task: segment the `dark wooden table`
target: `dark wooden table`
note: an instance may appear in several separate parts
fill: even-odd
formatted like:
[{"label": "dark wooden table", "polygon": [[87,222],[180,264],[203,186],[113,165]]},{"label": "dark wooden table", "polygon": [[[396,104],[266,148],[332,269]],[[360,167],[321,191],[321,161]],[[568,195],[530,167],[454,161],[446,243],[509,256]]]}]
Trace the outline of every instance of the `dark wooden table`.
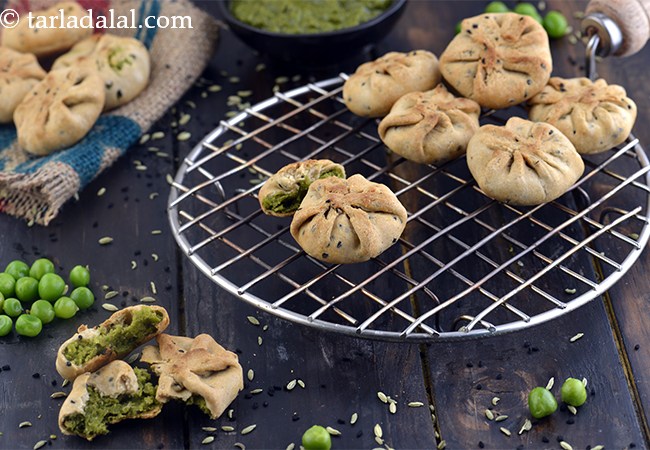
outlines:
[{"label": "dark wooden table", "polygon": [[[650,408],[650,328],[649,287],[650,253],[645,252],[628,274],[602,297],[563,317],[516,333],[470,341],[416,345],[361,340],[297,325],[257,310],[224,291],[197,270],[179,250],[171,234],[165,209],[169,190],[165,175],[175,173],[180,159],[233,108],[227,106],[228,96],[242,90],[253,90],[252,102],[270,97],[277,77],[289,77],[282,90],[350,71],[371,55],[363,55],[319,70],[273,65],[245,46],[229,30],[222,30],[219,47],[202,79],[151,131],[164,131],[164,137],[136,147],[68,204],[50,227],[27,227],[24,222],[0,215],[0,265],[19,258],[29,262],[46,255],[65,271],[77,264],[88,264],[92,271],[92,287],[98,298],[94,308],[49,326],[34,340],[11,335],[0,340],[0,448],[30,448],[44,438],[52,448],[232,448],[238,442],[249,448],[283,449],[293,443],[298,448],[303,431],[315,423],[339,429],[341,435],[333,438],[333,448],[376,448],[374,425],[380,424],[386,445],[395,448],[560,448],[560,440],[579,450],[603,444],[607,449],[647,448],[649,444],[648,412]],[[211,421],[197,410],[172,403],[155,419],[113,425],[111,434],[92,443],[60,434],[56,421],[62,399],[50,399],[52,393],[64,390],[54,367],[56,349],[82,323],[96,324],[110,315],[99,306],[104,302],[102,284],[120,293],[109,301],[122,308],[151,293],[151,281],[156,285],[158,303],[168,308],[172,321],[169,332],[191,335],[207,331],[226,347],[237,351],[245,372],[252,368],[255,375],[232,405],[232,416]],[[437,2],[411,1],[395,29],[377,47],[374,54],[425,48],[439,55],[453,35],[453,25],[462,18],[480,13],[486,2]],[[517,434],[528,414],[525,401],[529,390],[554,376],[557,384],[569,376],[588,378],[589,399],[575,416],[563,406],[550,418],[533,422],[532,431]],[[650,47],[628,59],[607,59],[598,66],[602,77],[625,86],[640,108],[635,131],[641,142],[650,143],[647,73],[650,69]],[[583,75],[583,46],[566,38],[552,43],[555,74],[566,77]],[[563,11],[575,29],[580,27],[571,12],[583,10],[585,2],[557,0],[546,5]],[[395,414],[377,396],[380,391],[398,401]],[[484,411],[489,407],[506,419],[499,422],[487,420]],[[186,126],[171,127],[184,112],[192,115]],[[182,143],[174,137],[180,129],[191,132],[192,138]],[[291,379],[303,380],[305,388],[285,389]],[[114,238],[112,245],[100,246],[97,240],[106,235]],[[219,16],[214,2],[200,5]],[[214,443],[203,446],[201,442],[207,435],[215,435]],[[241,436],[241,430],[254,423],[255,431]],[[262,325],[254,327],[246,317],[256,316]],[[570,338],[581,331],[585,337],[571,344]],[[135,169],[137,159],[148,167],[144,172]],[[207,88],[215,83],[223,88],[217,93]],[[423,407],[408,407],[408,402],[423,402]],[[217,427],[217,432],[202,431],[205,426]],[[255,388],[264,389],[260,395],[249,394]],[[32,422],[30,427],[18,428],[23,421]],[[358,414],[358,422],[351,424],[352,414]],[[221,431],[222,426],[232,426],[234,431]],[[512,431],[508,438],[499,427]],[[492,407],[493,397],[501,399]]]}]

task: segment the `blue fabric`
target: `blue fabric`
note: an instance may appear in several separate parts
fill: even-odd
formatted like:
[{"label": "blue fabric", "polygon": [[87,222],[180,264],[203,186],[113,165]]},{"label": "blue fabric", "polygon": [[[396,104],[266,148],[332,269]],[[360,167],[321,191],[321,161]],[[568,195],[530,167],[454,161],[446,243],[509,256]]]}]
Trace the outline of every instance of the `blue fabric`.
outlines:
[{"label": "blue fabric", "polygon": [[[128,117],[107,115],[100,117],[90,132],[79,142],[71,147],[44,157],[31,157],[25,162],[19,164],[10,171],[14,173],[25,174],[32,174],[49,162],[62,162],[74,169],[80,177],[82,188],[87,184],[99,173],[102,160],[107,149],[117,149],[122,155],[137,140],[141,132],[139,125]],[[9,147],[16,138],[15,126],[2,126],[0,130],[0,170],[3,170],[16,154],[15,150],[10,152]]]}]

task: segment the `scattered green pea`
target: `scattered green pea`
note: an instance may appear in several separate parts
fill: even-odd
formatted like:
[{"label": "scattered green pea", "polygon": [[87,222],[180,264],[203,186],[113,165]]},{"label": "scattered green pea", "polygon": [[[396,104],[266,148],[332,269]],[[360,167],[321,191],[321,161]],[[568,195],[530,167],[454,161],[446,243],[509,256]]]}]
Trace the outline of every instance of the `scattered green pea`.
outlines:
[{"label": "scattered green pea", "polygon": [[510,11],[506,4],[500,1],[493,1],[486,6],[485,11],[487,13],[503,13],[508,12]]},{"label": "scattered green pea", "polygon": [[323,427],[318,425],[315,425],[305,431],[302,437],[302,445],[305,450],[331,450],[331,437],[329,432]]},{"label": "scattered green pea", "polygon": [[0,294],[1,292],[6,299],[15,295],[15,286],[16,280],[12,275],[5,273],[0,273]]},{"label": "scattered green pea", "polygon": [[568,23],[566,18],[563,14],[558,11],[551,11],[547,13],[543,20],[543,25],[549,37],[556,39],[563,37],[566,33],[568,28]]},{"label": "scattered green pea", "polygon": [[30,310],[30,314],[35,316],[39,318],[43,324],[51,323],[55,316],[54,306],[48,301],[40,299],[42,300],[38,300],[32,304]]},{"label": "scattered green pea", "polygon": [[70,295],[70,298],[75,302],[79,309],[86,309],[93,305],[95,299],[94,295],[90,289],[86,287],[79,287],[74,289]]},{"label": "scattered green pea", "polygon": [[38,289],[39,281],[29,276],[25,276],[17,280],[15,286],[15,294],[18,299],[23,302],[31,303],[39,298],[39,294]]},{"label": "scattered green pea", "polygon": [[16,332],[20,335],[30,337],[35,337],[41,332],[42,328],[42,324],[41,320],[37,317],[33,315],[29,314],[23,314],[18,317],[15,326]]},{"label": "scattered green pea", "polygon": [[557,408],[557,401],[551,392],[547,389],[543,387],[535,387],[530,393],[528,397],[528,405],[532,417],[537,419],[545,417],[553,413]]},{"label": "scattered green pea", "polygon": [[88,285],[90,281],[90,273],[87,268],[80,265],[77,265],[71,270],[69,275],[69,279],[73,286],[78,287],[84,287]]},{"label": "scattered green pea", "polygon": [[5,269],[5,273],[12,275],[15,280],[29,275],[29,271],[30,269],[28,265],[24,262],[19,260],[14,260],[7,265]]},{"label": "scattered green pea", "polygon": [[29,271],[29,276],[38,280],[39,280],[47,273],[55,273],[55,267],[53,262],[46,258],[41,258],[34,261]]},{"label": "scattered green pea", "polygon": [[586,389],[582,381],[574,378],[566,379],[561,388],[561,400],[569,405],[576,407],[580,406],[584,404],[587,398],[587,394]]},{"label": "scattered green pea", "polygon": [[5,314],[11,317],[18,317],[23,311],[22,305],[18,299],[14,298],[6,298],[3,305],[3,310]]},{"label": "scattered green pea", "polygon": [[47,273],[40,279],[38,287],[38,291],[40,298],[53,302],[60,298],[62,296],[65,289],[65,283],[63,279],[58,275],[53,273]]},{"label": "scattered green pea", "polygon": [[69,297],[60,297],[54,304],[54,309],[56,317],[64,319],[68,319],[74,316],[79,309],[75,302]]},{"label": "scattered green pea", "polygon": [[532,17],[534,19],[542,25],[543,20],[541,16],[538,12],[534,5],[530,3],[518,3],[513,10],[515,13]]},{"label": "scattered green pea", "polygon": [[0,295],[0,312],[3,311],[3,306],[5,299],[4,295],[1,292]]},{"label": "scattered green pea", "polygon": [[9,316],[5,315],[0,315],[0,337],[8,335],[11,331],[13,327],[13,322],[11,318]]}]

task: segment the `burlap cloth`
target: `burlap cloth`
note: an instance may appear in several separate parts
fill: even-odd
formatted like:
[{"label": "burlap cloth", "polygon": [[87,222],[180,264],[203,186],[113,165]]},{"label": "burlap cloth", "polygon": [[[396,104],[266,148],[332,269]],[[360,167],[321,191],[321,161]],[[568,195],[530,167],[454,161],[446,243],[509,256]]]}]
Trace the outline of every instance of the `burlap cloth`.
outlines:
[{"label": "burlap cloth", "polygon": [[[111,8],[116,16],[134,14],[138,25],[148,16],[190,16],[192,28],[179,29],[165,28],[107,29],[100,32],[133,36],[141,41],[149,48],[152,64],[151,78],[148,87],[130,103],[101,116],[89,134],[75,146],[44,157],[31,156],[19,147],[16,141],[16,131],[13,125],[0,125],[0,211],[19,217],[31,222],[46,225],[57,215],[62,205],[105,169],[109,167],[179,99],[203,71],[214,51],[217,41],[218,29],[215,20],[186,0],[78,0],[84,8],[93,10],[94,15],[109,15]],[[46,0],[17,0],[6,5],[21,13],[44,8],[58,2]],[[147,22],[153,24],[153,18]]]}]

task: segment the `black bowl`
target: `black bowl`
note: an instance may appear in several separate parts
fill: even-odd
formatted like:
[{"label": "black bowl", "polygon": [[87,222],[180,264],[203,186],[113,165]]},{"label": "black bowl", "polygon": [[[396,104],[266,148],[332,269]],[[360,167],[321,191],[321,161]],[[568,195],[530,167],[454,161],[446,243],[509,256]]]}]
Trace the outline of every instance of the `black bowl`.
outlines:
[{"label": "black bowl", "polygon": [[246,24],[234,17],[230,11],[230,1],[218,2],[222,15],[232,31],[245,43],[262,54],[287,62],[312,65],[324,65],[354,56],[375,43],[389,33],[403,12],[407,0],[394,0],[387,10],[371,20],[356,26],[335,31],[310,34],[285,34],[266,31]]}]

